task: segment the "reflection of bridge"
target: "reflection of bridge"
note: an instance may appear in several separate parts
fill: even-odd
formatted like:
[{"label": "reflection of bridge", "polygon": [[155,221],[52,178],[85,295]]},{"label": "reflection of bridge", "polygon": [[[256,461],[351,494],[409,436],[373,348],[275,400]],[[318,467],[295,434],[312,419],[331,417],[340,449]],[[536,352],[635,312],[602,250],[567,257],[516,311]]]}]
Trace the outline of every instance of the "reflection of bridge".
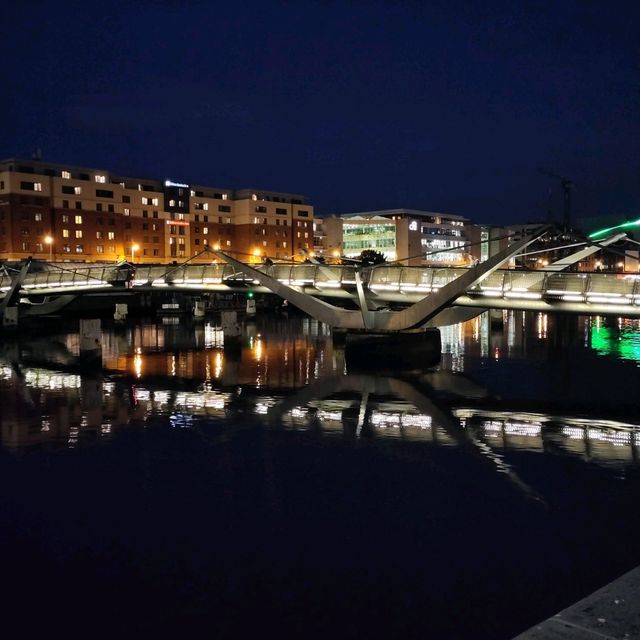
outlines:
[{"label": "reflection of bridge", "polygon": [[[117,267],[71,267],[65,264],[65,269],[26,274],[20,294],[22,301],[28,303],[27,314],[54,313],[69,304],[78,296],[126,298],[137,294],[154,292],[179,293],[196,296],[208,293],[256,292],[269,293],[268,289],[228,264],[186,265],[168,270],[166,266],[138,267],[131,288],[126,287],[127,270]],[[544,271],[524,271],[508,269],[495,271],[467,290],[452,303],[456,306],[483,309],[492,308],[568,312],[590,315],[609,314],[640,318],[640,277],[627,274],[580,273],[559,273]],[[380,265],[361,272],[364,287],[371,302],[375,304],[411,304],[438,291],[464,274],[467,269],[410,267]],[[308,295],[319,297],[357,300],[355,267],[305,264],[261,266],[257,269],[282,283]],[[6,294],[11,285],[11,277],[0,275],[0,295]],[[42,299],[50,301],[42,306],[33,302]]]},{"label": "reflection of bridge", "polygon": [[[97,375],[93,378],[51,369],[14,366],[0,360],[0,381],[11,381],[16,392],[0,417],[0,445],[17,447],[54,442],[74,446],[83,435],[108,439],[116,429],[141,423],[142,417],[170,415],[169,422],[176,427],[196,428],[198,419],[229,420],[237,413],[243,423],[255,422],[272,428],[301,431],[312,430],[328,434],[337,433],[352,438],[391,438],[450,447],[463,447],[471,454],[488,462],[520,488],[529,492],[502,457],[501,451],[553,452],[578,457],[601,464],[637,464],[640,452],[640,425],[611,420],[525,411],[486,396],[486,390],[476,386],[477,402],[455,395],[461,377],[449,375],[441,381],[454,395],[449,401],[434,400],[429,377],[419,381],[376,376],[354,375],[324,378],[293,393],[280,389],[261,389],[244,386],[242,394],[237,394],[238,386],[224,387],[207,382],[192,390],[160,384],[136,383],[134,401],[122,402],[130,387],[128,381],[115,382]],[[44,409],[31,398],[31,390],[41,391]],[[65,410],[58,415],[60,393],[65,393]]]}]

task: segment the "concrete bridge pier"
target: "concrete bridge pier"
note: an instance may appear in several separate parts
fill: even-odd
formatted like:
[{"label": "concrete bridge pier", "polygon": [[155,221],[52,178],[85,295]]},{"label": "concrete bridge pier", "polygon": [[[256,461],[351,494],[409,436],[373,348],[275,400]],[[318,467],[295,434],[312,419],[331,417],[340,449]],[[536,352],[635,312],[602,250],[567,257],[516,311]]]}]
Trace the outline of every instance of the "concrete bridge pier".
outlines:
[{"label": "concrete bridge pier", "polygon": [[115,321],[123,321],[127,319],[128,311],[128,305],[123,303],[117,303],[115,306],[114,317],[113,315]]},{"label": "concrete bridge pier", "polygon": [[13,329],[17,328],[18,324],[18,307],[14,306],[6,307],[2,315],[2,325],[4,329]]},{"label": "concrete bridge pier", "polygon": [[232,310],[233,311],[221,311],[221,322],[223,333],[223,337],[225,353],[228,352],[237,353],[241,351],[242,332],[242,328],[237,318],[237,312]]},{"label": "concrete bridge pier", "polygon": [[86,363],[96,364],[101,362],[102,356],[101,327],[101,322],[99,318],[97,319],[81,319],[79,328],[80,340],[80,360]]},{"label": "concrete bridge pier", "polygon": [[195,299],[193,306],[193,315],[195,319],[200,319],[204,318],[205,314],[205,304],[204,300],[199,299]]},{"label": "concrete bridge pier", "polygon": [[504,318],[502,309],[489,309],[488,313],[490,326],[491,331],[502,331],[504,328]]}]

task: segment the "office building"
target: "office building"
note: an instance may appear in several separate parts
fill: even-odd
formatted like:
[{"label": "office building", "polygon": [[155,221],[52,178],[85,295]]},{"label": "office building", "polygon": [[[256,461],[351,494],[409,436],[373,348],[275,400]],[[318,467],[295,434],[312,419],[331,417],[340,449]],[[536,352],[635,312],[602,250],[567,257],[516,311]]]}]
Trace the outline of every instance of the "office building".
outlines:
[{"label": "office building", "polygon": [[471,258],[466,248],[465,225],[468,221],[462,216],[409,209],[393,209],[367,212],[346,214],[324,218],[323,223],[325,238],[325,256],[342,255],[349,258],[355,258],[364,250],[370,249],[378,251],[384,254],[388,262],[398,262],[410,266],[469,266]]}]

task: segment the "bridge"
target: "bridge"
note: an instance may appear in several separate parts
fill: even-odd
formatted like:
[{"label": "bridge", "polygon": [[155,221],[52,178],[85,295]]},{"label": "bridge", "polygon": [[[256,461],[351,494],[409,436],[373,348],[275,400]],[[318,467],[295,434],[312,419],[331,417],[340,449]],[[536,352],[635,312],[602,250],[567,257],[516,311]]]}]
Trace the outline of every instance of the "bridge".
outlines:
[{"label": "bridge", "polygon": [[[528,271],[498,268],[505,260],[531,241],[520,241],[520,246],[491,259],[496,264],[469,268],[431,268],[384,264],[365,268],[350,266],[315,264],[246,265],[220,252],[213,252],[224,263],[140,266],[133,267],[125,263],[116,265],[75,265],[71,262],[47,266],[45,271],[33,272],[24,267],[18,276],[6,272],[0,276],[0,310],[20,300],[21,315],[33,316],[59,313],[79,296],[117,299],[121,301],[143,293],[179,293],[195,297],[207,293],[276,293],[296,304],[305,298],[350,300],[360,307],[359,311],[337,311],[354,314],[346,327],[400,330],[406,327],[387,326],[394,314],[384,313],[390,307],[407,307],[442,297],[443,303],[434,306],[417,325],[437,327],[456,323],[470,318],[487,309],[506,309],[598,315],[640,317],[640,274],[558,272],[584,255],[620,238],[623,233],[539,270]],[[334,317],[317,318],[337,327],[343,319]]]}]

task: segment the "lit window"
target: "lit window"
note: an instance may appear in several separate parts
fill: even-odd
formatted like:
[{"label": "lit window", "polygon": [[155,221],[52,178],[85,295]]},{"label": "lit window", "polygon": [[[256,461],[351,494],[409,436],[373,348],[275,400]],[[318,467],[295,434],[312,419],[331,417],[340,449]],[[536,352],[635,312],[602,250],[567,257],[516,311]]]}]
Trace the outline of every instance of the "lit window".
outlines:
[{"label": "lit window", "polygon": [[104,246],[102,245],[96,245],[96,253],[99,254],[103,254],[104,252]]},{"label": "lit window", "polygon": [[106,176],[102,175],[95,175],[95,182],[100,183],[106,183]]},{"label": "lit window", "polygon": [[257,194],[252,194],[252,200],[256,201],[258,198]]},{"label": "lit window", "polygon": [[231,241],[229,240],[226,241],[226,246],[229,247],[231,246]]},{"label": "lit window", "polygon": [[83,251],[83,245],[81,244],[77,244],[76,247],[76,253],[82,253]]},{"label": "lit window", "polygon": [[111,231],[109,231],[108,234],[108,239],[110,240],[114,240],[115,238],[115,232]]},{"label": "lit window", "polygon": [[61,177],[64,179],[70,179],[71,177],[71,173],[68,171],[65,170],[61,171]]},{"label": "lit window", "polygon": [[78,239],[82,238],[82,230],[76,230],[75,233],[75,237]]},{"label": "lit window", "polygon": [[75,218],[75,223],[78,224],[82,224],[82,216],[80,215],[76,215]]},{"label": "lit window", "polygon": [[101,231],[97,231],[96,234],[96,239],[103,239],[103,232]]},{"label": "lit window", "polygon": [[82,188],[79,186],[75,186],[74,189],[74,194],[79,195],[82,193]]},{"label": "lit window", "polygon": [[169,202],[169,206],[172,207],[176,206],[175,205],[175,200],[173,199],[172,198]]},{"label": "lit window", "polygon": [[41,221],[42,219],[42,214],[40,213],[35,213],[34,216],[34,220],[37,221]]},{"label": "lit window", "polygon": [[208,235],[208,227],[203,227],[202,232],[202,233],[206,235],[207,233]]},{"label": "lit window", "polygon": [[70,234],[68,229],[64,229],[63,228],[62,233],[63,238],[68,238]]},{"label": "lit window", "polygon": [[222,194],[222,198],[223,200],[227,200],[228,198],[228,194],[224,193],[226,194]]},{"label": "lit window", "polygon": [[123,212],[125,216],[130,216],[130,209],[128,208],[124,208]]},{"label": "lit window", "polygon": [[42,184],[40,183],[34,183],[34,191],[42,191]]},{"label": "lit window", "polygon": [[202,208],[204,210],[208,210],[209,208],[209,203],[203,203]]}]

